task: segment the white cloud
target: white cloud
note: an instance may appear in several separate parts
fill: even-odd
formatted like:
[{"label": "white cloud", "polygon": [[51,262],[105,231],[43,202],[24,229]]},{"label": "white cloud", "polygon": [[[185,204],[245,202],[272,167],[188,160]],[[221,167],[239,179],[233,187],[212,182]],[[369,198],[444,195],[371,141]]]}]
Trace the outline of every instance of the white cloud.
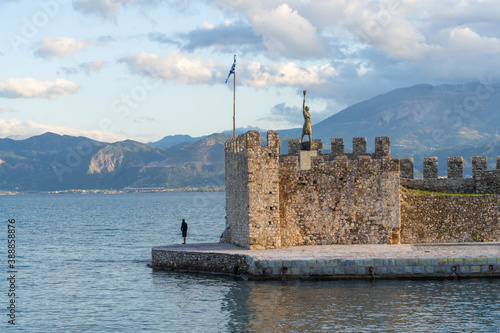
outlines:
[{"label": "white cloud", "polygon": [[88,75],[99,72],[100,71],[108,65],[108,63],[102,60],[97,60],[90,62],[86,62],[79,65],[79,68],[85,72]]},{"label": "white cloud", "polygon": [[286,4],[282,4],[276,8],[255,14],[249,17],[255,32],[262,35],[265,46],[270,51],[282,55],[292,55],[304,57],[317,57],[326,55],[316,29],[311,22],[299,14],[298,11],[291,8]]},{"label": "white cloud", "polygon": [[426,43],[426,37],[411,24],[408,22],[403,20],[399,20],[395,18],[392,23],[385,28],[381,33],[372,35],[372,45],[376,48],[385,51],[389,57],[397,59],[403,59],[419,61],[424,59],[425,55],[437,48],[437,46]]},{"label": "white cloud", "polygon": [[12,113],[17,112],[18,112],[18,111],[12,108],[6,107],[0,107],[0,114]]},{"label": "white cloud", "polygon": [[166,80],[189,84],[210,83],[213,81],[215,63],[213,61],[205,62],[200,58],[190,58],[178,52],[173,52],[163,57],[153,54],[142,53],[138,55],[125,57],[120,60],[128,65],[131,71],[141,75],[156,77]]},{"label": "white cloud", "polygon": [[49,60],[55,57],[63,58],[66,57],[71,57],[78,51],[82,49],[86,46],[94,43],[93,41],[85,40],[79,40],[67,37],[49,37],[42,40],[39,48],[36,53],[39,56],[45,59]]},{"label": "white cloud", "polygon": [[14,119],[8,120],[0,119],[0,137],[7,137],[11,136],[16,137],[20,136],[26,138],[37,135],[43,134],[47,132],[51,132],[62,135],[78,136],[82,136],[99,141],[108,142],[112,142],[121,141],[127,139],[125,136],[113,133],[100,131],[101,130],[85,130],[74,128],[55,125],[37,123],[29,120],[25,121]]},{"label": "white cloud", "polygon": [[201,27],[201,28],[206,30],[210,30],[214,29],[215,25],[214,27],[214,24],[209,23],[206,21],[204,21]]},{"label": "white cloud", "polygon": [[500,53],[500,39],[493,37],[482,37],[477,32],[473,31],[468,27],[456,27],[444,32],[448,49],[457,52],[466,52],[466,56],[470,57],[471,55]]},{"label": "white cloud", "polygon": [[373,69],[372,68],[368,68],[362,65],[360,65],[356,70],[356,71],[358,75],[358,76],[362,76],[371,71],[373,71]]},{"label": "white cloud", "polygon": [[302,87],[322,84],[327,82],[331,78],[338,74],[331,65],[300,67],[291,61],[286,63],[280,63],[269,67],[258,63],[252,63],[244,65],[245,75],[243,75],[243,81],[248,84],[255,87],[264,87],[268,85],[277,86],[297,86]]},{"label": "white cloud", "polygon": [[39,81],[32,78],[13,78],[4,80],[0,79],[0,97],[9,98],[40,98],[55,99],[63,95],[75,94],[78,90],[80,86],[74,82],[62,79],[57,79],[53,81]]}]

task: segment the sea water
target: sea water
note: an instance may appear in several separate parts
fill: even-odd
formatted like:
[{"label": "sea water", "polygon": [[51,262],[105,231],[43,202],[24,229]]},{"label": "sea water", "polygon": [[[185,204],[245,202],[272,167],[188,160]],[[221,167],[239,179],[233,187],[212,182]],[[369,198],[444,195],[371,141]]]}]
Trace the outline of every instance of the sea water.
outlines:
[{"label": "sea water", "polygon": [[[500,279],[373,281],[247,281],[224,275],[168,272],[149,268],[152,246],[182,243],[180,224],[183,217],[188,223],[188,243],[217,242],[224,228],[224,192],[191,192],[185,193],[59,194],[35,194],[0,197],[0,209],[2,224],[0,231],[0,291],[2,298],[0,331],[51,332],[362,332],[500,332]],[[9,297],[8,236],[8,219],[15,219],[16,260],[15,297]],[[15,325],[9,324],[9,301],[15,299]]]}]

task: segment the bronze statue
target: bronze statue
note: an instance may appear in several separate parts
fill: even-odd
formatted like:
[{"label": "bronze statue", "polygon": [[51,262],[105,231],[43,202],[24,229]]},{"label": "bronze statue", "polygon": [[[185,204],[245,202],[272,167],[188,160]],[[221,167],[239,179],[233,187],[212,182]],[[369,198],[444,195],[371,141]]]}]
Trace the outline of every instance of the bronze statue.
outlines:
[{"label": "bronze statue", "polygon": [[303,104],[303,111],[304,123],[302,133],[301,142],[303,142],[303,139],[305,135],[309,135],[309,147],[311,147],[311,143],[312,139],[311,140],[312,129],[311,116],[309,112],[309,107],[305,105],[305,98],[307,90],[302,91],[304,95]]}]

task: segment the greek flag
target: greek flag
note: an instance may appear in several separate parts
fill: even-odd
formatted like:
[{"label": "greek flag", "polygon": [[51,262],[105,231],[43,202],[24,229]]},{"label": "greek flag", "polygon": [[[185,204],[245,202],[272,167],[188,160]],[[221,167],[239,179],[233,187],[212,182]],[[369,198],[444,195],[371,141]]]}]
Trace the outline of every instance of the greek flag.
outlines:
[{"label": "greek flag", "polygon": [[225,83],[227,83],[228,79],[229,79],[230,75],[235,73],[236,58],[235,57],[234,62],[231,68],[227,78],[226,79]]}]

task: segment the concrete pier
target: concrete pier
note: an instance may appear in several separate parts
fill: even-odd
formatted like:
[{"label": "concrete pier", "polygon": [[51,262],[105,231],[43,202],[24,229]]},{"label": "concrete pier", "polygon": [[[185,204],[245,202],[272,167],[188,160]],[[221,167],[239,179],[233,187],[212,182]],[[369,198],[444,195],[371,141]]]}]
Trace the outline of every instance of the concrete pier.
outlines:
[{"label": "concrete pier", "polygon": [[152,248],[152,267],[177,271],[204,272],[235,274],[251,280],[260,279],[360,279],[393,279],[404,278],[408,279],[437,278],[500,277],[500,243],[465,243],[398,245],[349,245],[303,246],[264,250],[249,250],[230,244],[212,243],[214,244],[196,244],[161,246]]}]

